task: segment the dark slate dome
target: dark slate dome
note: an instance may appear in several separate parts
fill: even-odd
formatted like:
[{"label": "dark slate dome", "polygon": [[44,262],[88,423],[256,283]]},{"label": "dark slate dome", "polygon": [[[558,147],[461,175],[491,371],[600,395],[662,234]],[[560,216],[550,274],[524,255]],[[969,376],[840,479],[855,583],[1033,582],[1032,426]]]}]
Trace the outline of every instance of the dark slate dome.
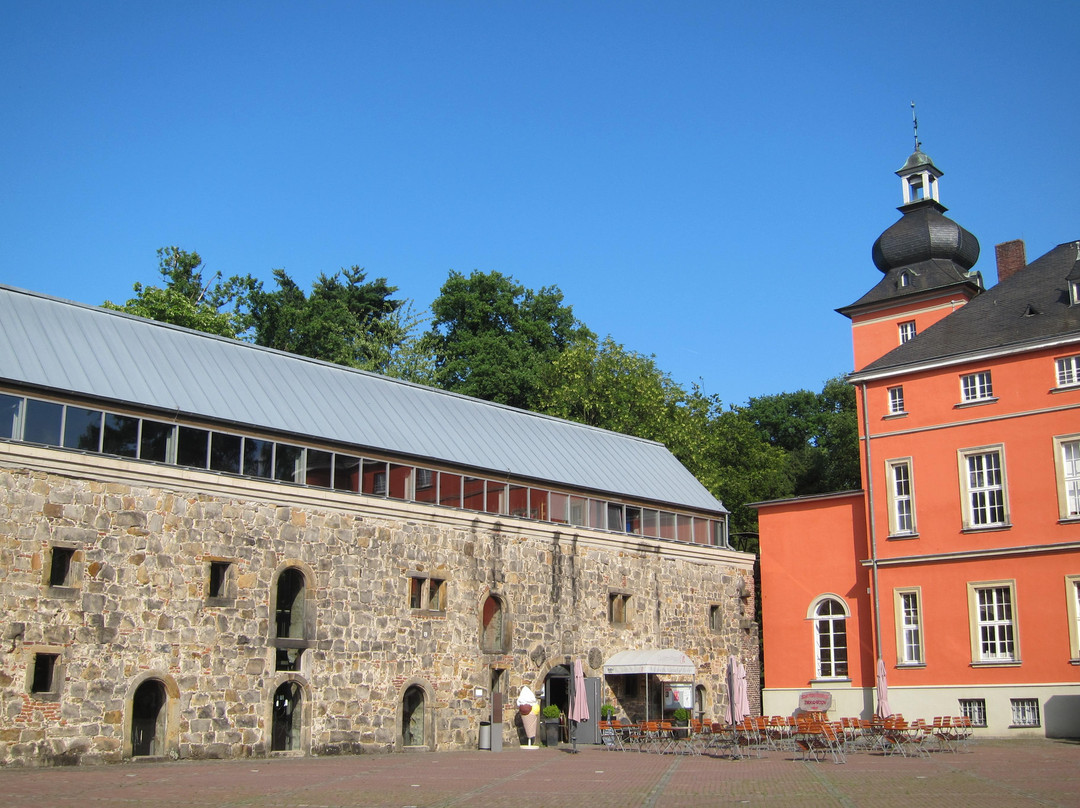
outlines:
[{"label": "dark slate dome", "polygon": [[904,211],[903,217],[878,237],[873,246],[872,259],[880,271],[887,272],[891,269],[933,259],[950,260],[964,270],[970,269],[976,262],[980,253],[980,246],[974,235],[942,214],[944,207],[932,200],[922,200],[900,208]]}]

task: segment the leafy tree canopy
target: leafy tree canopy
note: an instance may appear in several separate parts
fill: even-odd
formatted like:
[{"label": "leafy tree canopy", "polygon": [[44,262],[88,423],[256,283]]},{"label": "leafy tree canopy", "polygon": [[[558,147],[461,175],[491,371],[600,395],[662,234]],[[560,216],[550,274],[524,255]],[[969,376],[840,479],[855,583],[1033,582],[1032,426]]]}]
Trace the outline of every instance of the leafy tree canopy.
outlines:
[{"label": "leafy tree canopy", "polygon": [[163,282],[163,286],[143,286],[140,282],[133,285],[135,296],[122,305],[104,301],[103,307],[230,338],[242,338],[247,331],[250,323],[247,307],[249,291],[256,282],[249,276],[233,276],[223,283],[218,280],[219,272],[206,282],[203,277],[201,256],[196,252],[189,252],[171,246],[158,249],[159,269]]},{"label": "leafy tree canopy", "polygon": [[535,292],[525,288],[510,277],[494,271],[486,273],[475,271],[468,277],[452,270],[432,305],[433,321],[428,337],[435,362],[435,381],[445,389],[525,409],[535,409],[544,371],[567,347],[592,334],[574,316],[571,307],[564,304],[562,292],[553,285]]},{"label": "leafy tree canopy", "polygon": [[365,271],[356,265],[332,275],[319,274],[308,296],[283,269],[273,269],[277,289],[267,292],[259,285],[252,290],[250,304],[255,343],[261,345],[353,367],[382,372],[389,368],[395,352],[407,338],[408,326],[399,315],[403,302],[390,297],[398,288],[390,286],[384,277],[368,282]]}]

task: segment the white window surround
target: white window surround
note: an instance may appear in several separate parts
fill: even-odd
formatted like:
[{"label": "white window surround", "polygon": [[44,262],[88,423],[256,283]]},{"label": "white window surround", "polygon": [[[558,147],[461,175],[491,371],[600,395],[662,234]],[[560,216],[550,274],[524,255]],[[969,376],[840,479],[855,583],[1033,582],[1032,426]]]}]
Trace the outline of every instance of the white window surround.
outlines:
[{"label": "white window surround", "polygon": [[1038,699],[1026,698],[1021,699],[1011,699],[1012,718],[1012,722],[1011,726],[1018,727],[1037,727],[1041,726],[1040,712],[1040,707]]},{"label": "white window surround", "polygon": [[1059,518],[1064,521],[1080,519],[1080,434],[1053,437],[1053,444],[1059,511]]},{"label": "white window surround", "polygon": [[968,582],[969,622],[972,666],[1016,665],[1020,663],[1018,623],[1017,619],[1015,581],[1011,580]]},{"label": "white window surround", "polygon": [[899,665],[920,666],[925,664],[921,594],[920,587],[894,589],[894,610],[896,630],[897,660]]},{"label": "white window surround", "polygon": [[889,536],[913,536],[916,532],[912,462],[911,457],[886,460]]},{"label": "white window surround", "polygon": [[851,614],[845,599],[829,592],[818,597],[811,604],[807,616],[812,622],[814,638],[814,666],[816,680],[849,680],[848,665],[847,621]]},{"label": "white window surround", "polygon": [[1069,387],[1080,386],[1080,355],[1057,358],[1055,362],[1056,378],[1056,383],[1057,387]]},{"label": "white window surround", "polygon": [[961,497],[962,525],[964,530],[979,530],[1009,527],[1007,484],[1003,445],[976,447],[958,450],[958,466]]},{"label": "white window surround", "polygon": [[961,404],[990,401],[994,400],[991,372],[987,370],[969,374],[960,375],[961,393]]},{"label": "white window surround", "polygon": [[904,391],[903,386],[895,386],[887,388],[888,400],[888,414],[893,415],[905,414],[905,408]]},{"label": "white window surround", "polygon": [[906,321],[898,323],[899,344],[903,344],[914,338],[917,334],[916,325],[915,321]]},{"label": "white window surround", "polygon": [[1069,647],[1070,659],[1073,664],[1080,664],[1080,574],[1065,575],[1065,586],[1066,610],[1068,624],[1070,649]]}]

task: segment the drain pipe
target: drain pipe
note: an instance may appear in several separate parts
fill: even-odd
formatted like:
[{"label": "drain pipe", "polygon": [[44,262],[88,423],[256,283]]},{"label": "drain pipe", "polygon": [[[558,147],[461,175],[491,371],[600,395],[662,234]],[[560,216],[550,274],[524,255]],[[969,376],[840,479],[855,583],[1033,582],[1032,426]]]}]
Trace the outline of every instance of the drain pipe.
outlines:
[{"label": "drain pipe", "polygon": [[872,458],[870,439],[870,427],[867,396],[867,386],[864,381],[860,386],[863,415],[864,453],[867,482],[868,524],[870,548],[872,602],[872,628],[874,636],[875,661],[882,658],[880,626],[880,600],[878,584],[878,564]]}]

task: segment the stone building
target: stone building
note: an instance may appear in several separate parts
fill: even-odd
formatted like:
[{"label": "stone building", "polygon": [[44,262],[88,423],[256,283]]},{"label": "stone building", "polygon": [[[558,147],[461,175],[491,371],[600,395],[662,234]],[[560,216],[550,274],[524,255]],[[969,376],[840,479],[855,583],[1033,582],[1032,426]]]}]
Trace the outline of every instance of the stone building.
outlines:
[{"label": "stone building", "polygon": [[[729,549],[726,511],[662,445],[100,309],[0,286],[0,762],[34,765],[147,757],[227,757],[475,747],[483,721],[493,721],[492,748],[520,743],[521,729],[510,706],[524,684],[565,708],[569,662],[582,659],[595,714],[605,701],[631,720],[670,709],[673,692],[709,719],[723,712],[727,656],[734,653],[754,672],[758,658],[751,556]],[[604,673],[605,662],[621,652],[676,649],[692,662],[693,673]]]}]

